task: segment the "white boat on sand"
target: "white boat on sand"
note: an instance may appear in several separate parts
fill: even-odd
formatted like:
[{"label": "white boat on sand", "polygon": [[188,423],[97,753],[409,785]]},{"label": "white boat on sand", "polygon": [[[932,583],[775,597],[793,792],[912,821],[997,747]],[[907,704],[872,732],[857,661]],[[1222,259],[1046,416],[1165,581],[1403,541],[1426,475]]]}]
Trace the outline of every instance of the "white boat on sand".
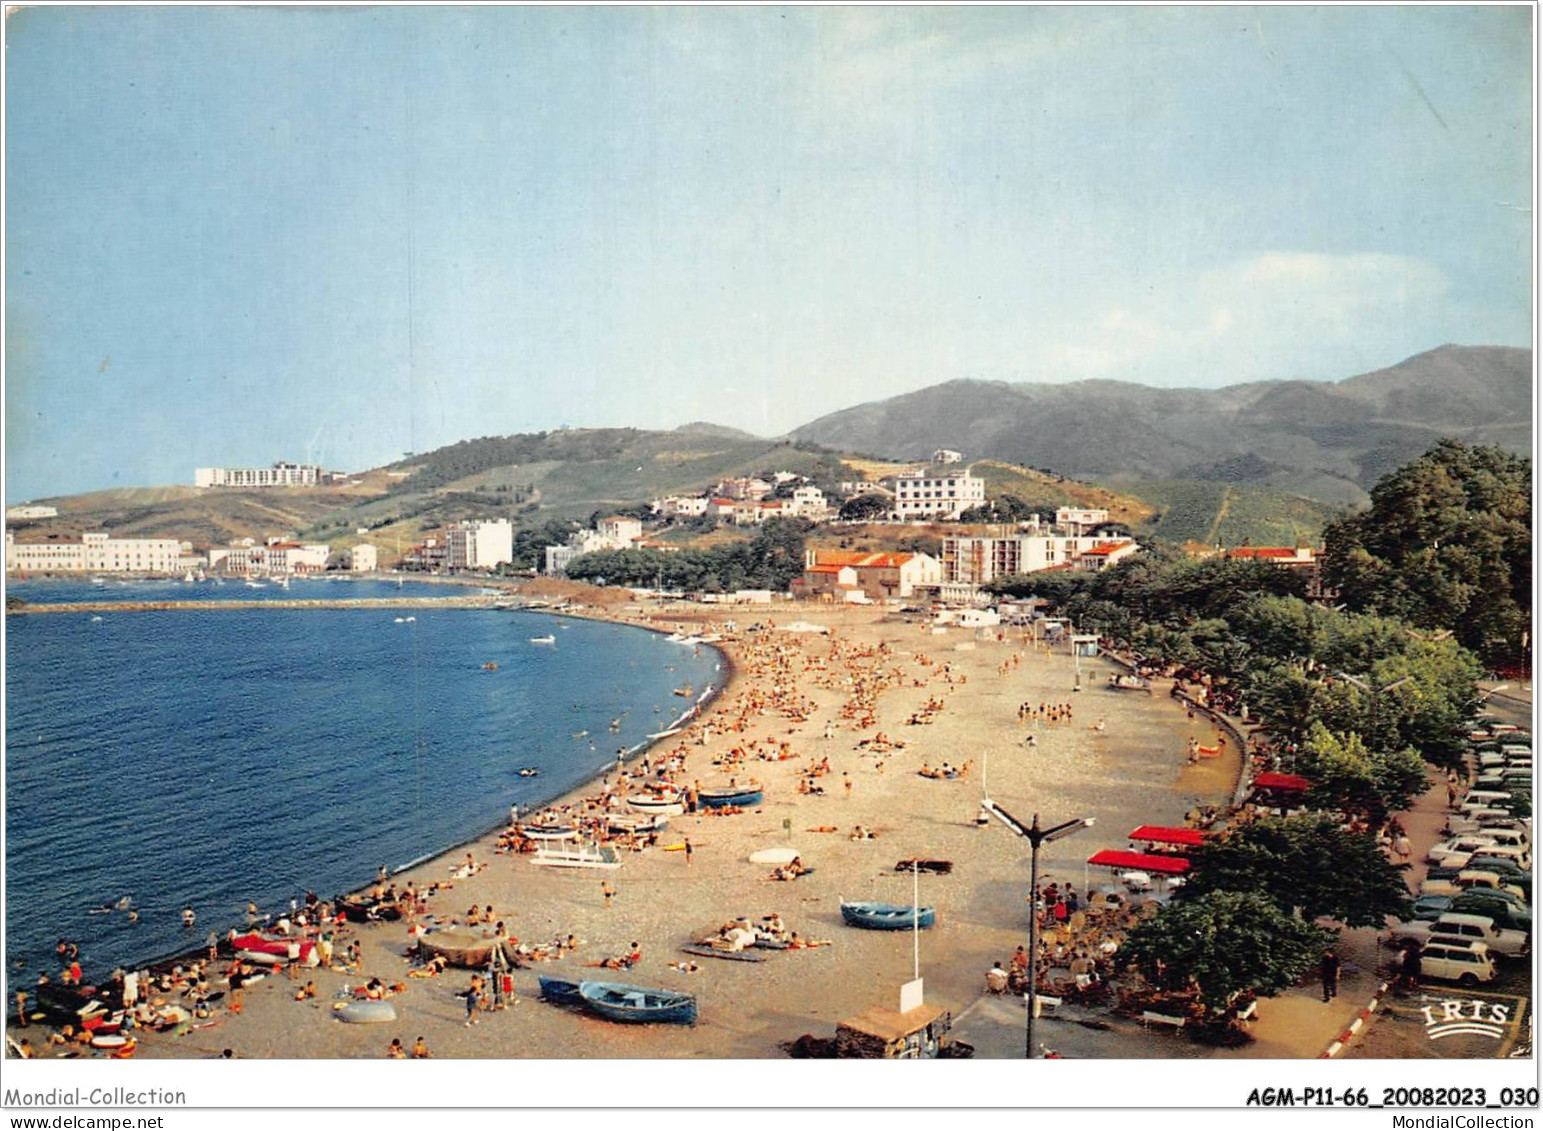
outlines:
[{"label": "white boat on sand", "polygon": [[531,864],[555,867],[613,870],[621,868],[621,860],[615,848],[592,844],[574,848],[552,848],[542,845],[531,859]]}]

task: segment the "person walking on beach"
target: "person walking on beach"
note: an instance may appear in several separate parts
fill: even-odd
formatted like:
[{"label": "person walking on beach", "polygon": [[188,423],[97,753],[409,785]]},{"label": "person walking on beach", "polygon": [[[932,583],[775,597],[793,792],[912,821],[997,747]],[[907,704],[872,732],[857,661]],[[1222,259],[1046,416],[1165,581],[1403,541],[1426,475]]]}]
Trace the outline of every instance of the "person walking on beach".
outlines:
[{"label": "person walking on beach", "polygon": [[471,985],[466,992],[466,1018],[464,1024],[465,1028],[478,1023],[477,1015],[480,1005],[479,980],[474,977]]},{"label": "person walking on beach", "polygon": [[605,909],[611,908],[613,898],[615,894],[615,890],[608,881],[602,881],[602,892]]},{"label": "person walking on beach", "polygon": [[844,796],[849,801],[852,795],[853,783],[848,772],[843,772],[843,780]]},{"label": "person walking on beach", "polygon": [[692,864],[693,847],[689,837],[684,839],[684,852],[686,863],[689,868]]}]

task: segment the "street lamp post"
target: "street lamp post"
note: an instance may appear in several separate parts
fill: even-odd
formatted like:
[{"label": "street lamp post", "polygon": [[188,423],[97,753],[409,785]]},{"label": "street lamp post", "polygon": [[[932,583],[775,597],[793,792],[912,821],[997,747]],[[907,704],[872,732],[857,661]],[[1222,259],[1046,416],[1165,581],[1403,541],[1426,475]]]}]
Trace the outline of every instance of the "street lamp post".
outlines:
[{"label": "street lamp post", "polygon": [[1031,1059],[1035,1058],[1033,1036],[1037,997],[1038,894],[1038,855],[1041,844],[1061,839],[1094,824],[1094,818],[1074,819],[1046,829],[1041,829],[1038,812],[1034,815],[1032,824],[1026,827],[988,798],[982,798],[982,808],[1002,821],[1008,828],[1029,841],[1031,848],[1031,878],[1028,977],[1028,988],[1026,998],[1025,1057]]},{"label": "street lamp post", "polygon": [[1407,676],[1379,688],[1374,688],[1363,680],[1343,672],[1333,672],[1334,677],[1344,680],[1358,687],[1369,694],[1371,698],[1372,725],[1375,728],[1380,726],[1381,718],[1380,702],[1383,695],[1413,681],[1414,676]]}]

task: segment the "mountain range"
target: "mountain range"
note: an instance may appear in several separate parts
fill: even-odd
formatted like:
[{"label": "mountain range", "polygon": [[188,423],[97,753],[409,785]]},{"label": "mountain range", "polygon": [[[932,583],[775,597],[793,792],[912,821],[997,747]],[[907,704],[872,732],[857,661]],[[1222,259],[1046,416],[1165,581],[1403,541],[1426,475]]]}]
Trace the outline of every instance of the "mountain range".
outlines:
[{"label": "mountain range", "polygon": [[1296,380],[1247,383],[1212,389],[1159,388],[1107,380],[1049,384],[956,380],[829,414],[792,431],[791,437],[841,450],[867,452],[895,459],[924,459],[939,447],[960,450],[967,459],[992,458],[1086,480],[1115,483],[1149,480],[1212,481],[1265,487],[1332,503],[1360,504],[1379,477],[1421,454],[1442,436],[1530,452],[1532,396],[1531,350],[1445,345],[1383,369],[1335,382]]}]

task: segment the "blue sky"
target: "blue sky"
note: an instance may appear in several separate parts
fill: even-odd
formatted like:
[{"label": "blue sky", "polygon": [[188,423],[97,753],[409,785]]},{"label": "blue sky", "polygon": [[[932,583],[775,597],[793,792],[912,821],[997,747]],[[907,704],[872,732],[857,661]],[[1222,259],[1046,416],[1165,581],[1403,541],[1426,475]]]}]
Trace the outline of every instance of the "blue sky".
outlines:
[{"label": "blue sky", "polygon": [[356,470],[466,437],[590,424],[664,428],[702,418],[771,436],[841,407],[960,377],[1021,382],[1106,378],[1200,387],[1267,378],[1341,379],[1444,343],[1530,344],[1530,10],[1515,8],[1288,8],[26,9],[7,20],[6,498],[11,501],[113,486],[190,483],[193,467],[303,458],[314,435],[327,466]]}]

